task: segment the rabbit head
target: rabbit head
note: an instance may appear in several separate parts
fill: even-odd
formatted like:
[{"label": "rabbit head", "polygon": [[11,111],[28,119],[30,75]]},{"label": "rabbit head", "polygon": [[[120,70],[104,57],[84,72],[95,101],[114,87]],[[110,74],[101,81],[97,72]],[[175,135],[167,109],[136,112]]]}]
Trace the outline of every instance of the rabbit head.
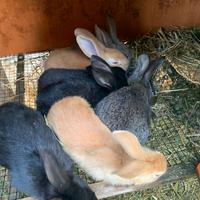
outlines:
[{"label": "rabbit head", "polygon": [[101,41],[106,47],[111,48],[117,49],[125,55],[129,62],[130,63],[132,59],[132,54],[129,48],[122,42],[118,39],[116,25],[115,21],[111,16],[107,16],[107,21],[109,33],[107,33],[107,32],[96,25],[95,26],[95,32],[97,37],[99,41]]},{"label": "rabbit head", "polygon": [[127,86],[128,83],[127,82],[126,72],[120,68],[118,67],[111,67],[100,57],[93,55],[92,54],[91,61],[91,69],[93,77],[95,80],[101,87],[109,89],[111,91],[118,89],[124,86]]},{"label": "rabbit head", "polygon": [[109,48],[107,47],[95,37],[92,33],[85,29],[81,28],[76,28],[74,32],[75,36],[76,36],[76,40],[80,48],[85,55],[90,58],[92,55],[96,55],[100,57],[106,61],[110,66],[114,66],[119,67],[125,70],[128,68],[129,62],[125,55],[117,49],[115,48]]},{"label": "rabbit head", "polygon": [[72,158],[96,180],[103,180],[111,184],[118,185],[141,184],[155,181],[158,178],[166,171],[166,161],[164,156],[160,153],[142,147],[138,141],[138,139],[131,133],[127,131],[115,131],[112,133],[100,120],[95,114],[88,103],[83,99],[79,97],[69,97],[63,99],[52,106],[47,117],[49,125],[56,133],[63,144],[66,150]]}]

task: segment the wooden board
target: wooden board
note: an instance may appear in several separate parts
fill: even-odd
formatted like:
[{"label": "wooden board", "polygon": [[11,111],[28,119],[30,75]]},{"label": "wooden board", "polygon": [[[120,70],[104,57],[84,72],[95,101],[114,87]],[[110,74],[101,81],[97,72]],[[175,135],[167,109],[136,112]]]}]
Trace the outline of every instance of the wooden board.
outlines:
[{"label": "wooden board", "polygon": [[[185,179],[190,177],[195,176],[195,167],[191,164],[192,165],[188,164],[189,165],[180,165],[174,166],[168,169],[167,173],[163,176],[157,181],[151,184],[136,186],[119,186],[115,187],[110,185],[108,185],[102,182],[97,183],[93,184],[90,185],[91,189],[95,192],[98,199],[106,198],[112,196],[119,195],[124,193],[133,192],[146,189],[148,188],[152,188],[158,186],[162,184],[171,183],[177,181],[181,179]],[[21,200],[35,200],[32,198],[24,198]]]},{"label": "wooden board", "polygon": [[74,39],[73,32],[74,28],[79,27],[89,28],[89,30],[93,30],[95,22],[101,26],[105,24],[105,16],[110,13],[116,20],[119,32],[122,39],[132,39],[137,35],[145,33],[151,30],[155,30],[161,26],[193,26],[200,25],[200,1],[196,0],[147,0],[143,1],[139,0],[60,0],[19,0],[15,1],[11,0],[0,0],[0,55],[15,54],[21,52],[34,52],[54,48],[64,47],[70,45]]}]

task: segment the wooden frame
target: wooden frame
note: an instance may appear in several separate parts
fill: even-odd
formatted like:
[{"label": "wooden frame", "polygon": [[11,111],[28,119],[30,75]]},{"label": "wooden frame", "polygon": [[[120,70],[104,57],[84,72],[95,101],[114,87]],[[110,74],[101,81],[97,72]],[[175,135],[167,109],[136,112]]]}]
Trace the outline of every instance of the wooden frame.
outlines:
[{"label": "wooden frame", "polygon": [[[195,171],[195,166],[191,164],[186,164],[188,165],[177,165],[169,168],[166,174],[160,178],[160,179],[153,183],[145,185],[137,186],[114,186],[108,185],[102,182],[96,183],[90,185],[91,189],[95,192],[98,199],[106,198],[109,197],[126,193],[131,192],[133,192],[146,189],[155,187],[160,185],[163,184],[175,182],[175,181],[185,179],[191,177],[196,176]],[[34,199],[29,197],[27,198],[23,198],[20,200],[34,200]]]},{"label": "wooden frame", "polygon": [[105,26],[106,21],[105,19],[106,15],[110,14],[115,18],[121,39],[132,39],[137,35],[145,33],[149,31],[157,29],[162,26],[166,27],[173,26],[195,26],[200,25],[200,1],[188,0],[147,0],[143,1],[139,0],[81,0],[81,4],[79,0],[50,0],[33,0],[35,1],[19,0],[15,1],[11,0],[1,0],[0,13],[0,55],[4,55],[15,54],[21,52],[35,52],[55,48],[65,47],[71,44],[74,39],[73,30],[77,27],[82,27],[93,31],[95,22],[96,23],[101,26]]}]

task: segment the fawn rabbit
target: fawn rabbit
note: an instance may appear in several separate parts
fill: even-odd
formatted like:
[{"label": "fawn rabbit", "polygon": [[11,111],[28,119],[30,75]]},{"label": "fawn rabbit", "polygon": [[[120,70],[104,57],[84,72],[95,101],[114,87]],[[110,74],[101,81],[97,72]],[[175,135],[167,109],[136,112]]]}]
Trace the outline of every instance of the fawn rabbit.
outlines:
[{"label": "fawn rabbit", "polygon": [[161,175],[165,173],[167,167],[164,155],[159,152],[148,149],[141,146],[137,138],[134,134],[127,131],[116,131],[112,132],[101,122],[85,99],[76,96],[74,97],[67,97],[55,103],[51,108],[47,116],[48,124],[55,132],[63,144],[65,150],[82,168],[96,180],[103,180],[108,183],[116,185],[143,184],[152,182],[158,179]]},{"label": "fawn rabbit", "polygon": [[[108,63],[112,67],[116,66],[121,68],[125,70],[128,69],[129,61],[126,55],[122,49],[123,44],[118,40],[117,43],[119,45],[114,45],[113,46],[114,42],[106,43],[103,39],[102,41],[100,37],[109,38],[111,42],[111,37],[107,33],[96,26],[96,32],[99,37],[99,39],[95,37],[92,33],[85,29],[81,28],[76,28],[74,32],[78,46],[76,45],[67,48],[57,49],[51,52],[49,56],[44,64],[44,69],[46,70],[52,68],[80,69],[84,69],[91,64],[90,59],[92,55],[96,55],[100,57]],[[111,32],[115,37],[115,43],[118,34]],[[109,25],[109,20],[108,23]]]},{"label": "fawn rabbit", "polygon": [[72,162],[69,157],[64,151],[59,143],[57,138],[54,133],[46,124],[41,114],[38,112],[21,104],[15,103],[7,103],[0,106],[0,164],[8,169],[11,177],[11,182],[18,190],[39,200],[53,200],[54,198],[62,200],[96,200],[95,194],[89,188],[86,183],[72,174]]}]

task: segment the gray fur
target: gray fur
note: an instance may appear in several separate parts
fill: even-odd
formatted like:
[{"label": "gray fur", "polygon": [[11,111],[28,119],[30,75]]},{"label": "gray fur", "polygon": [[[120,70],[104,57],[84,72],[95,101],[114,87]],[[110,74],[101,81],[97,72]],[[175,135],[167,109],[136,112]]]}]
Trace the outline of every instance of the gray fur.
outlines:
[{"label": "gray fur", "polygon": [[95,112],[99,117],[112,131],[117,130],[127,130],[133,132],[138,138],[141,144],[145,144],[148,138],[149,134],[149,126],[151,115],[151,99],[152,95],[150,83],[151,78],[158,66],[162,64],[163,59],[158,59],[150,63],[147,68],[141,66],[145,63],[147,63],[147,54],[145,57],[143,53],[143,55],[139,56],[137,63],[141,63],[136,67],[142,69],[140,70],[137,69],[139,73],[143,74],[142,78],[138,82],[134,82],[135,80],[135,75],[129,77],[129,87],[124,87],[110,94],[100,101],[95,108]]}]

